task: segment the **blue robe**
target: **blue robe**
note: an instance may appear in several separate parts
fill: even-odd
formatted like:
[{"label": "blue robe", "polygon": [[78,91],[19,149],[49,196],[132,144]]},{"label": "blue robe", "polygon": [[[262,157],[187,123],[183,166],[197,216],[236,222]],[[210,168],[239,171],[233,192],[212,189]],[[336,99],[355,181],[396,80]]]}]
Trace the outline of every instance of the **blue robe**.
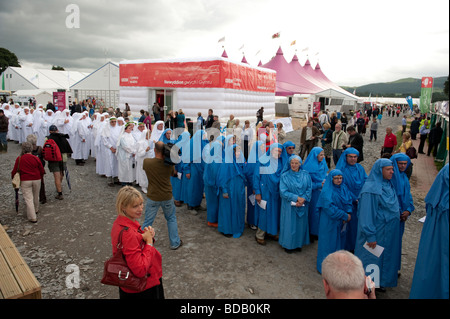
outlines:
[{"label": "blue robe", "polygon": [[308,218],[309,222],[309,231],[311,235],[317,236],[319,232],[319,222],[320,218],[319,211],[316,207],[317,202],[321,192],[322,184],[325,180],[327,175],[328,167],[326,163],[325,156],[320,163],[317,158],[319,154],[324,150],[319,147],[314,147],[308,155],[302,167],[302,169],[309,173],[311,177],[312,183],[312,191],[311,200],[309,204]]},{"label": "blue robe", "polygon": [[[310,243],[309,236],[308,209],[309,203],[311,199],[312,187],[311,177],[307,172],[300,168],[298,172],[296,172],[291,169],[283,173],[280,180],[281,211],[280,220],[280,227],[279,244],[286,249],[294,249],[299,248]],[[298,207],[291,205],[291,202],[297,202],[298,197],[304,198],[305,202],[304,206]],[[299,156],[294,155],[289,158],[292,159],[297,159],[302,162]]]},{"label": "blue robe", "polygon": [[438,174],[429,191],[425,199],[427,212],[421,235],[410,294],[410,299],[449,299],[449,164],[447,163]]},{"label": "blue robe", "polygon": [[[245,163],[242,152],[241,155],[237,160],[233,155],[233,163],[221,163],[217,176],[217,184],[219,191],[218,231],[224,234],[232,234],[235,239],[242,235],[245,225],[245,177],[243,172]],[[223,197],[224,194],[228,194],[228,198]],[[235,144],[233,148],[237,147]]]},{"label": "blue robe", "polygon": [[202,158],[202,153],[204,148],[207,144],[207,140],[203,139],[206,135],[205,131],[199,129],[192,137],[190,141],[190,151],[191,159],[188,167],[186,167],[186,174],[190,174],[190,178],[185,180],[186,183],[185,202],[188,206],[193,207],[198,207],[201,203],[203,199],[204,189],[203,175],[204,169],[204,162]]},{"label": "blue robe", "polygon": [[[279,185],[281,174],[286,164],[287,156],[282,145],[274,142],[270,147],[266,154],[266,158],[264,159],[260,158],[260,162],[255,167],[253,175],[253,187],[256,195],[260,194],[262,199],[263,200],[267,201],[266,209],[263,209],[255,202],[255,210],[258,217],[258,221],[257,225],[259,229],[267,233],[275,236],[279,233],[281,200],[280,196]],[[281,148],[284,153],[279,158],[275,158],[270,155],[273,148]]]},{"label": "blue robe", "polygon": [[323,261],[329,254],[345,248],[346,228],[348,224],[343,223],[348,220],[348,214],[352,214],[352,206],[353,196],[343,181],[340,186],[333,184],[333,176],[344,176],[340,170],[334,169],[328,175],[319,197],[317,206],[320,211],[319,234],[317,258],[317,269],[321,274],[321,266]]},{"label": "blue robe", "polygon": [[[391,181],[383,178],[382,172],[382,168],[386,166],[393,166],[392,162],[388,159],[382,158],[375,162],[369,175],[360,193],[358,208],[358,224],[357,239],[355,249],[355,255],[360,258],[367,273],[373,275],[376,287],[393,287],[397,286],[398,271],[399,267],[400,243],[399,237],[400,229],[400,220],[398,215],[399,209],[398,199]],[[382,254],[378,258],[362,246],[366,243],[377,242],[377,245],[384,247]],[[378,268],[372,273],[375,266]]]},{"label": "blue robe", "polygon": [[253,194],[254,190],[253,183],[253,178],[255,169],[259,162],[259,158],[258,149],[260,149],[260,153],[265,153],[265,144],[258,140],[253,145],[248,157],[244,172],[247,180],[247,225],[258,225],[258,216],[255,209],[256,203],[253,205],[248,197]]},{"label": "blue robe", "polygon": [[[395,153],[390,159],[393,163],[394,170],[394,174],[391,180],[395,189],[398,198],[399,204],[399,216],[405,211],[409,211],[411,214],[415,209],[411,192],[409,180],[405,172],[400,172],[399,167],[398,169],[397,161],[407,161],[407,169],[411,163],[410,158],[406,154],[402,153]],[[405,221],[400,220],[400,249],[402,246],[402,240],[405,228]],[[401,259],[399,262],[399,267],[401,267]]]},{"label": "blue robe", "polygon": [[[176,166],[177,171],[182,173],[181,180],[176,180],[175,182],[176,192],[174,193],[174,199],[184,202],[188,200],[190,191],[189,186],[189,179],[186,178],[186,174],[190,174],[190,143],[189,136],[190,136],[189,132],[185,131],[178,138],[176,145],[180,148],[181,154],[181,161]],[[179,196],[179,200],[175,196]]]},{"label": "blue robe", "polygon": [[347,226],[346,232],[345,249],[350,251],[354,251],[356,242],[357,231],[358,225],[358,217],[357,213],[358,207],[358,202],[356,201],[365,182],[367,175],[362,165],[358,163],[354,165],[349,165],[347,161],[347,154],[353,154],[359,156],[359,152],[354,148],[347,148],[342,154],[339,159],[336,165],[336,169],[339,169],[343,174],[343,180],[346,185],[353,195],[353,206],[351,219]]},{"label": "blue robe", "polygon": [[[218,142],[214,142],[204,147],[204,151],[209,153],[210,157],[208,162],[205,163],[204,172],[203,176],[205,196],[207,208],[207,221],[210,223],[218,223],[219,201],[218,193],[217,176],[221,165],[222,157],[222,144]],[[215,151],[219,150],[218,154],[215,153]]]}]

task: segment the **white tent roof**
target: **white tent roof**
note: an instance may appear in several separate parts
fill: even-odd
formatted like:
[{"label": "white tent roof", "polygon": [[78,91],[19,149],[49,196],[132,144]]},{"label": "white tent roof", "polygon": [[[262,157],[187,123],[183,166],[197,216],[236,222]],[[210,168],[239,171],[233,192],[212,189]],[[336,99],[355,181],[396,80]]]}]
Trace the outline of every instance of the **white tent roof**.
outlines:
[{"label": "white tent roof", "polygon": [[18,96],[36,96],[43,93],[51,95],[54,90],[48,90],[37,89],[33,90],[19,90],[14,92],[13,95]]},{"label": "white tent roof", "polygon": [[91,90],[119,90],[119,83],[120,79],[119,74],[119,66],[111,62],[109,62],[70,86],[70,89]]},{"label": "white tent roof", "polygon": [[90,73],[75,71],[62,71],[54,70],[38,69],[30,68],[12,67],[7,68],[10,69],[32,84],[37,89],[65,89],[67,90],[71,88],[69,87],[82,79]]},{"label": "white tent roof", "polygon": [[342,98],[348,100],[352,100],[357,101],[358,99],[358,97],[350,93],[347,94],[347,93],[343,91],[339,91],[334,89],[328,89],[323,91],[322,91],[315,94],[315,96],[333,98]]}]

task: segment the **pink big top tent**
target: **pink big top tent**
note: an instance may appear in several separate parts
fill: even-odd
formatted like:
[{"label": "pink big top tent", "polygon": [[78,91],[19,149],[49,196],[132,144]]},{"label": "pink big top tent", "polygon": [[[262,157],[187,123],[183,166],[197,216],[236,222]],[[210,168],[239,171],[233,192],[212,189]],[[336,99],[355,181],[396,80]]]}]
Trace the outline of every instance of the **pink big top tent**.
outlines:
[{"label": "pink big top tent", "polygon": [[276,95],[279,96],[290,96],[290,95],[303,93],[308,94],[313,94],[323,90],[306,79],[296,72],[287,62],[284,57],[280,46],[275,57],[267,63],[260,67],[271,69],[277,71],[276,78]]}]

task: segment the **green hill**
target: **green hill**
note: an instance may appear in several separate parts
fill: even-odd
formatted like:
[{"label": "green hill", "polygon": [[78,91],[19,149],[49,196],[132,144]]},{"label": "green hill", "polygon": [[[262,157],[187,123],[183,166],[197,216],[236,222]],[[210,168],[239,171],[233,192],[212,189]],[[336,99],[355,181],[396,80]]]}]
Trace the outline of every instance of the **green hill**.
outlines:
[{"label": "green hill", "polygon": [[[341,87],[352,93],[356,88],[356,95],[361,96],[370,96],[368,95],[375,96],[394,97],[396,96],[401,97],[405,97],[409,95],[415,98],[420,97],[421,85],[421,79],[411,78],[405,78],[393,82],[377,83],[369,84],[357,87]],[[434,78],[433,93],[437,95],[443,94],[444,84],[448,77],[444,76]]]}]

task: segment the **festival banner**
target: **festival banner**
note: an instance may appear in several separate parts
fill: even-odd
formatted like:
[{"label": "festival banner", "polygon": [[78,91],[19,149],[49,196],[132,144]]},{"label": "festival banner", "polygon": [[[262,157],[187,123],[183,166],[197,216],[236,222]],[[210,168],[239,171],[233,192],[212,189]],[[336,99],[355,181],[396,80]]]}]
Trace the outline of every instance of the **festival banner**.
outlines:
[{"label": "festival banner", "polygon": [[431,106],[432,93],[433,85],[433,78],[431,77],[422,77],[421,91],[420,102],[420,109],[421,113],[426,113],[430,112]]},{"label": "festival banner", "polygon": [[276,88],[276,73],[232,63],[222,60],[214,60],[210,61],[174,62],[158,62],[126,63],[120,64],[120,86],[127,87],[146,87],[169,88],[225,88],[249,91],[274,93]]}]

